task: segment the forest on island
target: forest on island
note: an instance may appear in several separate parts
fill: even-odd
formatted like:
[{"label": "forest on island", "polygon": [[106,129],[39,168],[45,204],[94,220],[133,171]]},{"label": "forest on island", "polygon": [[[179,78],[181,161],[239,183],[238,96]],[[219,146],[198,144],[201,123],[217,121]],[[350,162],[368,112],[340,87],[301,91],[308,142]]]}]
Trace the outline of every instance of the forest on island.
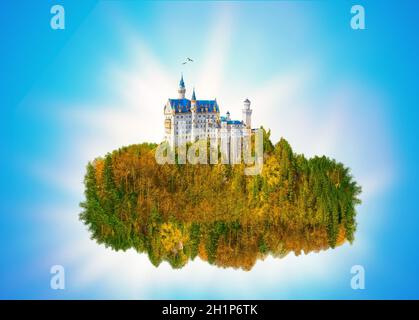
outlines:
[{"label": "forest on island", "polygon": [[360,203],[361,188],[353,179],[347,167],[325,156],[306,159],[303,155],[295,154],[285,138],[273,145],[269,138],[270,132],[264,131],[264,160],[261,175],[249,176],[244,175],[245,164],[234,165],[216,164],[201,165],[181,164],[157,164],[154,155],[157,144],[146,143],[124,147],[88,163],[85,178],[85,200],[80,204],[83,209],[79,217],[88,227],[93,240],[115,250],[125,250],[133,248],[140,253],[146,253],[153,265],[157,266],[165,260],[174,268],[179,268],[197,257],[217,266],[239,268],[250,270],[258,259],[263,259],[267,256],[282,257],[293,251],[296,255],[334,248],[346,241],[353,243],[356,226],[356,205]]}]

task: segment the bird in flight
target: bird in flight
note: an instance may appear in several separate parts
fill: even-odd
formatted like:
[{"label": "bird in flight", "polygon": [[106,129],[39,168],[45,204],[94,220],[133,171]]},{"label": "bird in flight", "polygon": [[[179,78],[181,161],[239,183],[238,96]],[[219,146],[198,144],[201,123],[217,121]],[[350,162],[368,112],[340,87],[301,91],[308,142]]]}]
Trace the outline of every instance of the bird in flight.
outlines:
[{"label": "bird in flight", "polygon": [[182,65],[184,65],[188,63],[188,62],[192,62],[195,61],[190,58],[188,57],[187,56],[186,61],[182,62]]}]

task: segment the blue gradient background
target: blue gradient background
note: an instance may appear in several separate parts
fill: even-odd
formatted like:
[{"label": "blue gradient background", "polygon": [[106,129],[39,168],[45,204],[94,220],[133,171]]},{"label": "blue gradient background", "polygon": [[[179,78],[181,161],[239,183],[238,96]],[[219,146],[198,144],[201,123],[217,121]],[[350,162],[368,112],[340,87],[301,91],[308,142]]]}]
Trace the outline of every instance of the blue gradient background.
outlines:
[{"label": "blue gradient background", "polygon": [[[96,102],[90,111],[100,113],[100,102],[108,99],[106,88],[114,83],[111,78],[91,76],[102,72],[105,65],[113,61],[123,62],[126,54],[119,44],[118,35],[112,27],[122,20],[111,21],[115,13],[152,48],[154,56],[176,81],[180,71],[179,62],[187,56],[202,56],[208,28],[217,23],[217,9],[227,3],[206,1],[202,3],[171,2],[97,1],[19,1],[1,2],[0,9],[1,138],[0,203],[0,298],[39,298],[43,299],[92,298],[330,298],[358,299],[419,298],[419,256],[417,248],[419,243],[418,172],[418,56],[419,5],[414,1],[311,1],[250,3],[237,1],[229,4],[233,13],[238,15],[235,26],[236,31],[231,38],[228,62],[224,67],[227,83],[233,83],[245,75],[251,75],[250,83],[258,86],[272,74],[307,61],[316,61],[324,70],[310,97],[314,97],[342,78],[350,79],[362,87],[383,93],[386,103],[381,105],[380,112],[386,120],[384,129],[392,147],[392,159],[396,174],[384,193],[359,208],[360,216],[358,234],[363,234],[372,245],[369,254],[358,253],[355,245],[345,262],[327,268],[334,271],[327,282],[302,272],[299,280],[289,281],[285,288],[278,283],[258,287],[256,282],[245,294],[238,289],[211,291],[199,283],[182,287],[157,285],[140,294],[124,287],[110,286],[99,279],[81,287],[70,284],[79,267],[76,263],[66,269],[66,291],[54,291],[49,288],[50,265],[61,262],[55,259],[66,236],[62,225],[51,223],[39,208],[58,204],[75,208],[82,199],[51,184],[30,172],[33,164],[50,164],[61,159],[56,156],[65,152],[78,128],[69,121],[65,127],[51,111],[72,113],[71,105],[64,101],[81,102],[92,98]],[[354,31],[349,28],[350,6],[359,2],[366,8],[366,31]],[[66,12],[66,31],[54,31],[49,28],[50,8],[55,2],[64,5]],[[350,287],[350,266],[361,263],[366,268],[366,290],[353,291]],[[107,277],[119,278],[121,271],[116,268],[109,270]],[[307,18],[296,17],[286,11],[290,6]],[[365,163],[379,159],[365,154]],[[69,215],[77,223],[77,211]],[[363,224],[363,217],[372,217],[370,221]],[[58,210],[55,214],[58,222],[62,213]],[[354,109],[361,101],[353,100]],[[249,42],[248,38],[257,39],[257,43]],[[362,132],[366,140],[369,132]],[[166,273],[175,272],[166,267]],[[52,101],[65,102],[56,105]]]}]

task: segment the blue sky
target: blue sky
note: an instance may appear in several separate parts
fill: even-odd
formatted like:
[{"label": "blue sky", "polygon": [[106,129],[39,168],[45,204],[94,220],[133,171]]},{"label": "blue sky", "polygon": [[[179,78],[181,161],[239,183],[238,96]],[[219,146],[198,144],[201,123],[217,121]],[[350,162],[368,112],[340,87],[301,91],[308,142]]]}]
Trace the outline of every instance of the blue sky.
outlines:
[{"label": "blue sky", "polygon": [[[1,84],[0,88],[2,167],[1,173],[0,232],[2,258],[0,268],[0,298],[287,298],[362,298],[419,298],[418,211],[417,126],[418,120],[418,5],[413,1],[360,1],[366,9],[366,30],[354,31],[349,26],[351,1],[188,2],[168,1],[60,1],[66,11],[66,30],[50,29],[50,8],[57,1],[18,1],[2,3],[0,13],[1,56]],[[354,177],[363,186],[362,203],[358,208],[358,228],[355,243],[321,253],[297,257],[290,255],[281,260],[269,258],[257,264],[250,272],[216,268],[196,260],[180,270],[173,270],[166,264],[154,269],[145,256],[130,251],[116,253],[93,242],[78,218],[78,204],[83,198],[82,179],[86,162],[120,146],[147,141],[160,141],[163,134],[162,107],[168,98],[175,96],[181,71],[184,75],[189,96],[194,85],[198,98],[217,98],[223,114],[228,110],[239,119],[242,101],[248,97],[252,102],[254,124],[271,128],[274,142],[282,136],[289,140],[295,151],[309,156],[326,154],[351,167]],[[50,290],[50,266],[62,264],[66,271],[66,290]],[[350,268],[356,264],[364,265],[366,272],[366,290],[350,289]],[[196,60],[185,67],[180,64],[187,56]]]}]

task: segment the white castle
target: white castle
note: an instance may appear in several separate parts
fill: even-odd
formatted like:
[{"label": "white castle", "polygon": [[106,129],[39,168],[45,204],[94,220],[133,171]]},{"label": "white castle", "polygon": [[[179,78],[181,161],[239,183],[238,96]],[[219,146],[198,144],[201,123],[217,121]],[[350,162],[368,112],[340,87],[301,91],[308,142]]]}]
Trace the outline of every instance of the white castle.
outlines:
[{"label": "white castle", "polygon": [[[221,147],[223,147],[223,140],[229,154],[230,150],[233,145],[232,141],[236,138],[240,138],[251,133],[251,123],[252,109],[250,109],[250,101],[246,98],[242,112],[242,120],[232,120],[228,111],[225,116],[220,116],[220,110],[216,99],[212,100],[197,100],[194,88],[191,99],[185,98],[186,89],[182,74],[180,81],[178,92],[178,99],[169,99],[164,107],[165,127],[165,139],[172,147],[187,142],[194,142],[200,139],[210,139],[217,140],[221,138]],[[238,151],[241,149],[237,144],[240,143],[240,139],[236,139]],[[226,139],[222,139],[224,137],[229,137]]]}]

